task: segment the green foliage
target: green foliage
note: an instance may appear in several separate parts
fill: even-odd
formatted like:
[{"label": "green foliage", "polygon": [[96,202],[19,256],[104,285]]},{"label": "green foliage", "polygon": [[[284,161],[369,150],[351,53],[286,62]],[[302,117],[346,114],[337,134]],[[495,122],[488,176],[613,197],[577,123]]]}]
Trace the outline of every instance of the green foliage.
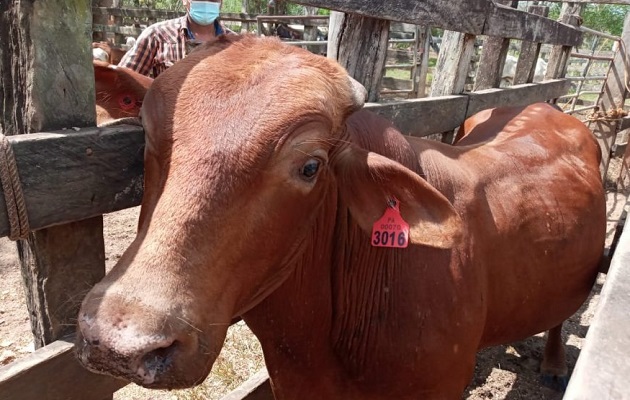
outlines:
[{"label": "green foliage", "polygon": [[[622,32],[625,17],[630,10],[630,6],[620,5],[588,4],[582,13],[583,21],[583,25],[588,28],[618,36],[620,36]],[[553,19],[558,19],[561,11],[561,3],[550,3],[546,3],[550,8],[549,18]]]},{"label": "green foliage", "polygon": [[586,8],[582,15],[584,19],[584,26],[600,31],[609,33],[618,36],[622,35],[623,26],[625,17],[629,10],[628,6],[615,5],[589,4]]},{"label": "green foliage", "polygon": [[561,3],[546,3],[546,4],[549,8],[549,18],[554,20],[558,20],[560,15],[561,9]]}]

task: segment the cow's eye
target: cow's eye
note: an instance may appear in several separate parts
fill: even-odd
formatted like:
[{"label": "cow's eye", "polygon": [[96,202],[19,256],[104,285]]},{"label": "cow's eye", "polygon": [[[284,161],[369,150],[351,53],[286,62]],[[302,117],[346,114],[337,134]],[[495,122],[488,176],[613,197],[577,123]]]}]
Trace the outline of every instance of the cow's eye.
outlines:
[{"label": "cow's eye", "polygon": [[307,161],[301,168],[300,173],[301,178],[307,181],[310,181],[314,179],[318,173],[321,162],[320,160],[313,158]]},{"label": "cow's eye", "polygon": [[134,96],[128,95],[126,95],[119,98],[119,105],[121,109],[125,110],[129,110],[136,106],[136,100]]}]

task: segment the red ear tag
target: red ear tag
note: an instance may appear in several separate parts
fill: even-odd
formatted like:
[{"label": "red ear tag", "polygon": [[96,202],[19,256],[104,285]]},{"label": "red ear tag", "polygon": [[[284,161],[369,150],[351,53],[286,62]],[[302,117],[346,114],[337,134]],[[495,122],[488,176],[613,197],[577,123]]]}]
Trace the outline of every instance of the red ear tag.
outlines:
[{"label": "red ear tag", "polygon": [[382,217],[374,223],[371,239],[372,246],[377,247],[404,248],[408,247],[409,237],[409,225],[405,222],[400,214],[399,203],[396,199],[388,201],[388,205]]}]

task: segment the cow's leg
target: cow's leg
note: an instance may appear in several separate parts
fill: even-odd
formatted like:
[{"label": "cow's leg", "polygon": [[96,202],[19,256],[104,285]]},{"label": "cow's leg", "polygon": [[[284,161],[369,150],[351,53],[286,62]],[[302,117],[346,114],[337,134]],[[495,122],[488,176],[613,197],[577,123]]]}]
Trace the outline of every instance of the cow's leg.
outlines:
[{"label": "cow's leg", "polygon": [[564,344],[561,337],[562,323],[561,324],[549,330],[545,347],[543,360],[541,364],[541,375],[544,384],[557,390],[565,390],[568,383],[568,371],[566,363]]}]

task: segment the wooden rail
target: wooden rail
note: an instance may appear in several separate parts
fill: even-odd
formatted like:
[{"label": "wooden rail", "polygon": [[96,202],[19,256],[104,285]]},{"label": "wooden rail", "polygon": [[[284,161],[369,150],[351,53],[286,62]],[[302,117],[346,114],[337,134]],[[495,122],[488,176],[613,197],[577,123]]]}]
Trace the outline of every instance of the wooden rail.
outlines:
[{"label": "wooden rail", "polygon": [[[150,19],[165,20],[180,17],[186,15],[185,11],[156,10],[148,9],[140,9],[122,8],[116,7],[112,8],[108,7],[92,7],[92,14],[95,15],[116,16],[143,19]],[[256,22],[257,14],[237,13],[221,13],[221,18],[225,20],[237,20],[247,22]]]},{"label": "wooden rail", "polygon": [[[141,127],[119,126],[106,129],[84,128],[77,132],[71,129],[52,133],[41,133],[13,136],[9,139],[13,147],[24,192],[31,229],[35,230],[67,222],[79,220],[123,209],[137,205],[141,201],[143,180],[142,175],[144,135]],[[8,236],[8,222],[6,212],[0,212],[0,236]],[[0,210],[6,210],[4,196],[0,196]]]},{"label": "wooden rail", "polygon": [[311,26],[328,26],[329,18],[328,16],[321,16],[317,15],[303,16],[279,15],[258,15],[255,20],[261,23],[279,23],[279,22],[287,24],[305,24]]},{"label": "wooden rail", "polygon": [[267,370],[263,368],[253,375],[245,382],[222,398],[221,400],[241,400],[245,399],[250,400],[273,400],[273,395]]},{"label": "wooden rail", "polygon": [[[84,128],[77,132],[71,130],[23,135],[9,137],[15,153],[23,187],[31,228],[35,230],[139,205],[142,197],[144,135],[141,127],[121,125],[107,128]],[[522,105],[559,97],[567,91],[569,83],[565,80],[553,80],[540,84],[528,84],[502,89],[491,89],[469,94],[409,100],[386,104],[374,103],[366,104],[367,108],[389,119],[406,135],[423,136],[457,128],[469,116],[483,109],[504,105]],[[7,236],[9,228],[6,212],[0,214],[0,236]],[[0,210],[5,210],[4,196],[0,196]]]},{"label": "wooden rail", "polygon": [[568,46],[575,46],[580,44],[582,39],[582,32],[577,28],[540,16],[531,14],[496,4],[491,0],[442,1],[423,2],[420,8],[417,1],[409,0],[390,2],[355,0],[299,0],[295,3],[311,6],[327,8],[342,12],[353,13],[373,18],[398,21],[414,24],[436,27],[469,34],[499,36],[508,38]]},{"label": "wooden rail", "polygon": [[[150,19],[165,20],[184,16],[185,12],[176,11],[141,9],[133,9],[94,7],[92,11],[94,15],[109,15],[117,17],[139,18],[145,21]],[[145,28],[134,26],[106,25],[104,24],[93,24],[92,27],[93,32],[102,32],[119,34],[121,35],[138,37]],[[226,21],[237,21],[243,23],[255,23],[258,15],[241,13],[221,13],[221,20]]]},{"label": "wooden rail", "polygon": [[0,369],[0,400],[34,400],[53,399],[76,400],[102,400],[129,383],[103,375],[91,373],[80,365],[75,357],[73,339],[68,338],[63,340],[59,340],[38,350],[22,359]]}]

